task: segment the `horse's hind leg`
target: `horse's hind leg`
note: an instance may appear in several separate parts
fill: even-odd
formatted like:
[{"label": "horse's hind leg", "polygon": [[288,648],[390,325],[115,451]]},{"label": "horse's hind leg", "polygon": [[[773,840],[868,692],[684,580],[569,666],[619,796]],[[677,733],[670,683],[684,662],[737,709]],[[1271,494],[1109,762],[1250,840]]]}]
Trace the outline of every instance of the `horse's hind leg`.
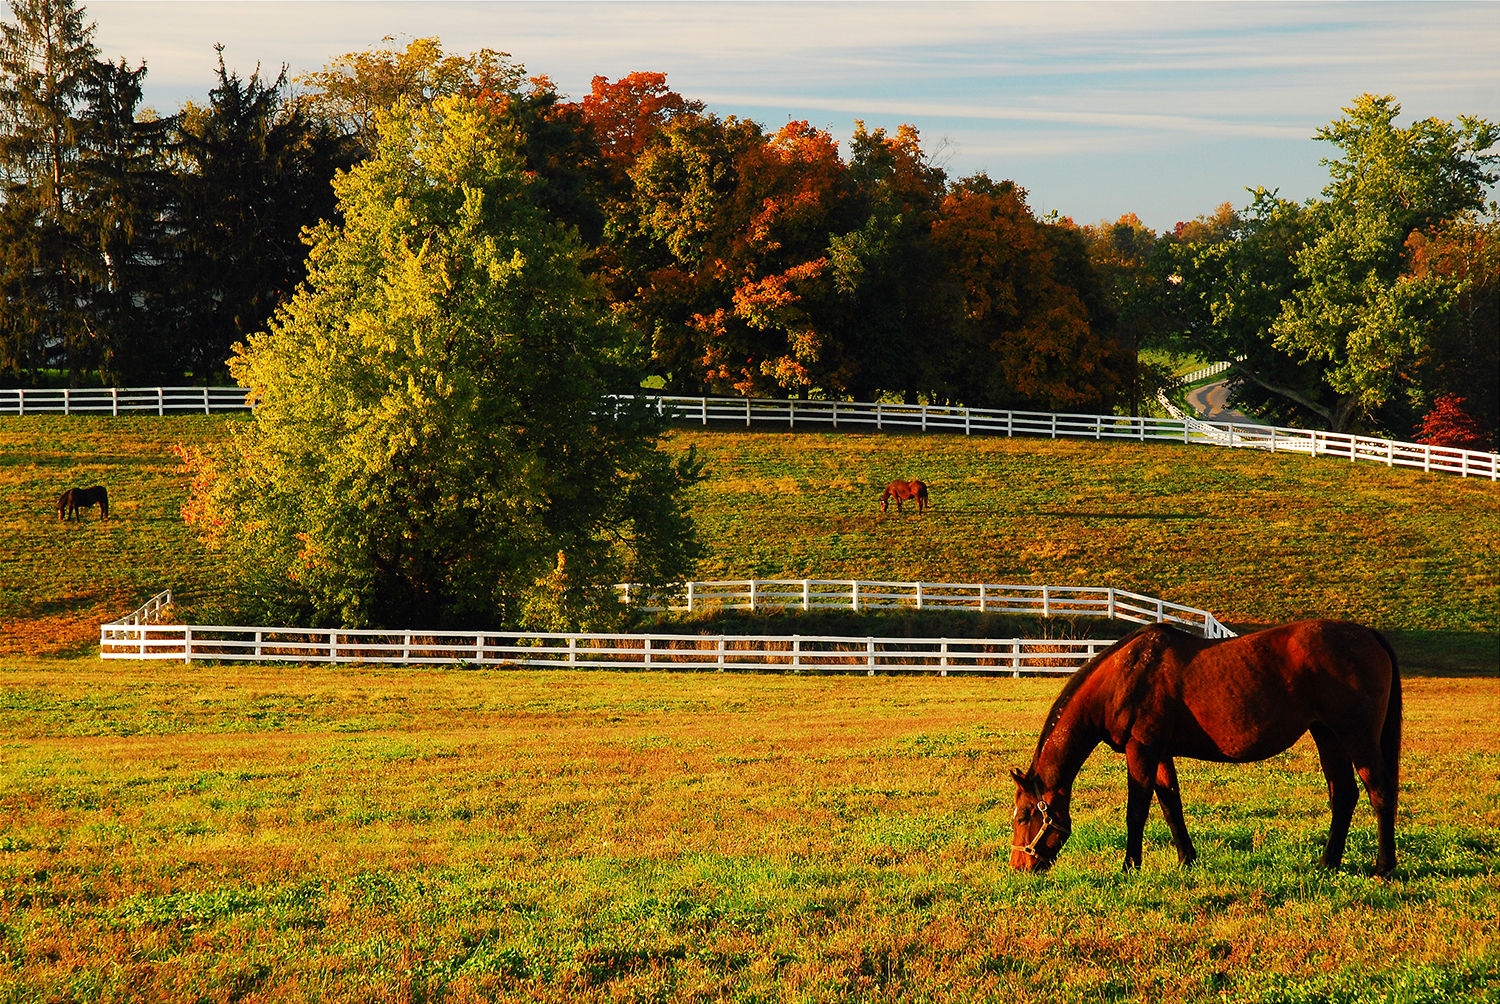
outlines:
[{"label": "horse's hind leg", "polygon": [[1351,758],[1340,741],[1331,731],[1320,725],[1314,725],[1309,729],[1318,749],[1321,766],[1327,782],[1331,819],[1328,838],[1321,860],[1323,866],[1332,869],[1340,867],[1353,812],[1358,802],[1358,788]]},{"label": "horse's hind leg", "polygon": [[1174,762],[1170,756],[1162,760],[1157,770],[1155,788],[1155,794],[1172,836],[1181,864],[1190,865],[1196,860],[1197,854],[1186,828],[1179,785]]}]

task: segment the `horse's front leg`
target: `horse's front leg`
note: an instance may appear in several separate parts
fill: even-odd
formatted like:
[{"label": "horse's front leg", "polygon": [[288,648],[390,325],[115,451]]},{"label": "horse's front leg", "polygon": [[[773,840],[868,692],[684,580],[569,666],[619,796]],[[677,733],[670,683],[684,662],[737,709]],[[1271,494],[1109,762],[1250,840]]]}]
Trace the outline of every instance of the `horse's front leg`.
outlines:
[{"label": "horse's front leg", "polygon": [[1127,843],[1123,870],[1129,871],[1141,867],[1144,829],[1148,817],[1153,794],[1155,781],[1161,759],[1159,751],[1131,739],[1125,749],[1128,778],[1126,818],[1127,826]]},{"label": "horse's front leg", "polygon": [[1197,854],[1186,828],[1179,785],[1172,757],[1164,757],[1159,764],[1155,780],[1155,794],[1171,833],[1181,864],[1190,865],[1196,860]]}]

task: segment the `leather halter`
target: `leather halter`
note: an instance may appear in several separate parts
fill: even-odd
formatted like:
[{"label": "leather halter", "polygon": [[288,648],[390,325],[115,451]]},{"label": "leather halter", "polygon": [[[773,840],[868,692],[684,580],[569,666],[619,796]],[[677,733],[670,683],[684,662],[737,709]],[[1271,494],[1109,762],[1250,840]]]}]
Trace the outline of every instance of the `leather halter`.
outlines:
[{"label": "leather halter", "polygon": [[1035,802],[1035,806],[1042,818],[1043,824],[1029,842],[1025,844],[1012,843],[1013,850],[1019,850],[1033,859],[1041,860],[1041,856],[1037,849],[1049,829],[1056,829],[1066,839],[1070,834],[1070,829],[1061,823],[1051,812],[1047,801],[1039,799]]}]

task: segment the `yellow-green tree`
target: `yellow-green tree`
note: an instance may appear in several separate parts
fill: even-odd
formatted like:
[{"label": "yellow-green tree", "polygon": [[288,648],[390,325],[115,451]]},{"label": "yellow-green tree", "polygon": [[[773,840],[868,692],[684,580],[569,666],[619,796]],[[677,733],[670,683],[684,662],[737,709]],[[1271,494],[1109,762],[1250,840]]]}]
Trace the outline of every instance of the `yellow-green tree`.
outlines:
[{"label": "yellow-green tree", "polygon": [[232,560],[244,596],[267,614],[351,626],[599,626],[619,618],[612,585],[627,580],[660,590],[684,579],[698,550],[681,493],[697,476],[692,456],[675,460],[656,448],[656,421],[643,411],[614,405],[607,394],[638,382],[642,348],[632,332],[596,309],[592,288],[576,266],[577,240],[533,205],[514,136],[471,99],[445,98],[417,110],[403,104],[379,118],[379,153],[336,181],[342,224],[323,223],[311,232],[308,279],[266,332],[237,347],[230,371],[259,400],[254,422],[237,430],[228,449],[199,459],[190,517]]}]

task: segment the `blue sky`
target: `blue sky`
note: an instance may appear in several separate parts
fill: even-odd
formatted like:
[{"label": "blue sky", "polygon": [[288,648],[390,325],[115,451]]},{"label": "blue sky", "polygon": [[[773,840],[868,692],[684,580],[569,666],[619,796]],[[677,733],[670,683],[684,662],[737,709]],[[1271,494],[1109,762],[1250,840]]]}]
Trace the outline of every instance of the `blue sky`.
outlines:
[{"label": "blue sky", "polygon": [[636,70],[664,70],[673,88],[720,114],[753,118],[772,128],[802,118],[846,141],[857,118],[872,128],[912,123],[953,177],[981,171],[1022,184],[1038,214],[1054,210],[1086,223],[1134,212],[1158,231],[1229,202],[1242,207],[1257,184],[1299,199],[1316,195],[1327,179],[1319,161],[1330,151],[1309,137],[1360,93],[1395,94],[1407,120],[1473,114],[1500,120],[1500,3],[701,3],[287,2],[228,0],[84,0],[103,54],[149,63],[148,102],[167,112],[188,98],[203,101],[212,83],[218,41],[232,70],[315,71],[339,54],[380,44],[381,38],[439,36],[450,53],[488,47],[509,52],[532,73],[546,73],[569,95],[582,95],[595,73],[615,78]]}]

